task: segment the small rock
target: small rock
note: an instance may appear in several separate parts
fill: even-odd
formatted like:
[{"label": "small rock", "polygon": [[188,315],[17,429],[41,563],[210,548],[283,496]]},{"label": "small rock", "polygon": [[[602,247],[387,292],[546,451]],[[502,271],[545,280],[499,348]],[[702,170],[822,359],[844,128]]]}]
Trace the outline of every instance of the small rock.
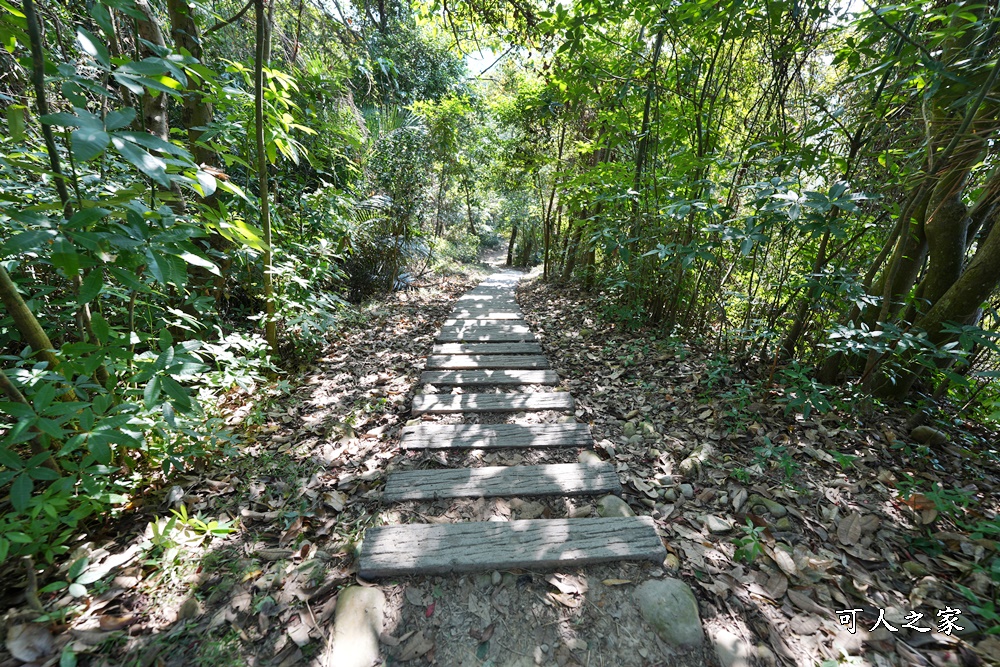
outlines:
[{"label": "small rock", "polygon": [[591,450],[583,450],[578,457],[578,462],[581,463],[591,465],[598,465],[603,463],[603,461],[595,451]]},{"label": "small rock", "polygon": [[722,667],[749,667],[751,651],[750,646],[734,633],[720,628],[712,633],[712,640],[715,646],[715,650]]},{"label": "small rock", "polygon": [[694,490],[692,485],[688,483],[684,483],[679,485],[680,492],[685,498],[690,499],[694,497]]},{"label": "small rock", "polygon": [[942,431],[925,425],[916,427],[912,430],[910,435],[912,439],[922,444],[931,445],[942,445],[948,441],[948,435]]},{"label": "small rock", "polygon": [[6,648],[15,659],[28,663],[34,662],[51,654],[55,650],[53,637],[47,628],[43,625],[35,623],[11,626],[7,630]]},{"label": "small rock", "polygon": [[775,528],[779,531],[789,531],[793,529],[793,525],[790,519],[786,516],[779,519],[775,522]]},{"label": "small rock", "polygon": [[672,553],[668,553],[663,562],[663,566],[666,570],[675,571],[679,570],[680,564],[679,557]]},{"label": "small rock", "polygon": [[643,443],[643,436],[636,434],[628,438],[628,443],[632,445],[637,445]]},{"label": "small rock", "polygon": [[566,647],[572,651],[583,651],[587,649],[587,642],[577,637],[567,640],[565,643]]},{"label": "small rock", "polygon": [[332,638],[332,646],[327,663],[342,667],[368,667],[380,661],[379,636],[383,628],[385,597],[381,590],[373,587],[350,586],[340,591],[335,611]]},{"label": "small rock", "polygon": [[650,458],[654,460],[659,458],[662,454],[660,450],[656,448],[650,448],[648,454]]},{"label": "small rock", "polygon": [[649,580],[640,585],[634,592],[642,617],[657,633],[663,640],[675,647],[687,648],[699,646],[704,642],[704,634],[699,615],[697,601],[689,586],[679,579],[668,578],[660,580]]},{"label": "small rock", "polygon": [[479,573],[474,576],[474,580],[475,586],[479,589],[485,589],[489,587],[492,583],[492,576],[488,574],[484,573]]},{"label": "small rock", "polygon": [[564,415],[557,418],[557,423],[577,423],[576,417],[569,415]]},{"label": "small rock", "polygon": [[629,421],[624,424],[623,431],[624,434],[628,439],[637,434],[637,424],[633,421]]},{"label": "small rock", "polygon": [[904,561],[902,564],[903,569],[907,571],[911,575],[917,577],[923,577],[927,575],[929,571],[925,566],[915,561]]},{"label": "small rock", "polygon": [[769,667],[777,664],[777,658],[770,648],[763,644],[758,644],[756,647],[756,651],[759,662],[766,667]]},{"label": "small rock", "polygon": [[502,582],[502,574],[498,571],[494,570],[491,576],[491,581],[493,586],[499,586]]},{"label": "small rock", "polygon": [[634,516],[634,513],[625,501],[618,497],[613,495],[609,495],[602,498],[598,503],[597,511],[600,517],[625,517]]},{"label": "small rock", "polygon": [[716,534],[726,533],[732,530],[734,526],[731,520],[710,514],[705,516],[703,521],[705,525],[711,533]]},{"label": "small rock", "polygon": [[178,620],[182,621],[194,619],[203,613],[202,607],[199,601],[193,597],[189,597],[184,602],[179,609],[177,616]]},{"label": "small rock", "polygon": [[664,490],[663,499],[667,502],[671,503],[676,502],[678,496],[676,489],[672,488],[668,488]]}]

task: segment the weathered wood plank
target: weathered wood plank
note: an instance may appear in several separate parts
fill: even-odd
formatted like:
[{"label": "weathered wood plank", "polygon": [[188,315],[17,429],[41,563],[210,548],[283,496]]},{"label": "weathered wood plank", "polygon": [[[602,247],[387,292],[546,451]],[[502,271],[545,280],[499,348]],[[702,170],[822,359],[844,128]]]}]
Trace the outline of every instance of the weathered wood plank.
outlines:
[{"label": "weathered wood plank", "polygon": [[513,296],[505,295],[475,294],[465,294],[457,299],[459,307],[468,304],[474,304],[491,305],[495,307],[499,304],[510,306],[517,307],[517,301]]},{"label": "weathered wood plank", "polygon": [[531,424],[442,424],[427,423],[404,427],[401,434],[401,448],[410,450],[443,449],[463,449],[534,448],[557,447],[593,447],[593,439],[588,425],[577,423]]},{"label": "weathered wood plank", "polygon": [[493,329],[477,329],[475,330],[445,330],[438,333],[435,338],[436,342],[490,341],[497,342],[531,342],[536,340],[534,335],[530,332],[505,331]]},{"label": "weathered wood plank", "polygon": [[420,383],[425,384],[464,386],[487,385],[526,385],[530,384],[549,385],[555,385],[559,383],[558,375],[554,371],[548,370],[463,370],[461,371],[424,371],[420,377]]},{"label": "weathered wood plank", "polygon": [[419,394],[414,397],[411,414],[435,414],[537,411],[547,410],[570,411],[574,409],[574,399],[568,392],[554,392],[550,393],[482,394]]},{"label": "weathered wood plank", "polygon": [[500,324],[494,323],[479,323],[474,319],[470,323],[464,324],[470,320],[459,320],[460,324],[446,324],[441,328],[441,332],[446,333],[450,332],[459,333],[467,332],[474,333],[507,333],[528,334],[532,333],[530,329],[526,324],[518,324],[513,322]]},{"label": "weathered wood plank", "polygon": [[410,500],[433,500],[446,498],[513,497],[544,497],[570,495],[621,493],[621,485],[613,466],[603,461],[595,464],[574,463],[539,465],[499,466],[472,468],[401,471],[391,473],[387,478],[382,501],[395,502]]},{"label": "weathered wood plank", "polygon": [[498,327],[502,328],[507,327],[528,327],[524,320],[514,319],[471,318],[450,318],[444,321],[443,326],[448,328],[455,327]]},{"label": "weathered wood plank", "polygon": [[523,320],[523,314],[517,310],[507,311],[499,311],[483,308],[485,309],[455,309],[449,316],[450,318],[461,319],[507,320]]},{"label": "weathered wood plank", "polygon": [[486,342],[484,343],[451,343],[435,344],[432,349],[432,353],[436,355],[446,354],[451,355],[464,355],[491,354],[510,355],[514,354],[523,355],[542,354],[542,349],[539,343],[500,343]]},{"label": "weathered wood plank", "polygon": [[545,369],[549,368],[549,363],[546,357],[539,355],[509,355],[500,354],[496,355],[431,355],[427,357],[426,370],[472,370],[499,369],[516,370]]},{"label": "weathered wood plank", "polygon": [[480,522],[445,524],[413,524],[370,528],[365,533],[358,574],[367,579],[404,575],[433,574],[519,568],[539,569],[629,560],[649,560],[660,564],[667,554],[650,516],[604,518],[528,520],[504,522]]}]

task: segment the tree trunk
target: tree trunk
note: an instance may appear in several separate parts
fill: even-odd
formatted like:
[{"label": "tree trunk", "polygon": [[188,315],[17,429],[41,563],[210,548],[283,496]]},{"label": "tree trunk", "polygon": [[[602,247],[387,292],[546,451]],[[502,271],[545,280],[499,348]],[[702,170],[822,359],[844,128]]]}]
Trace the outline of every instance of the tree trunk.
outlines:
[{"label": "tree trunk", "polygon": [[[195,80],[184,94],[181,121],[188,133],[188,147],[197,163],[217,166],[216,154],[206,147],[199,145],[198,141],[203,132],[200,128],[207,126],[213,119],[213,106],[206,98],[203,81]],[[192,12],[186,0],[167,0],[167,7],[171,24],[171,35],[177,50],[185,50],[198,61],[202,61],[203,57],[201,34]]]},{"label": "tree trunk", "polygon": [[514,250],[519,226],[517,222],[514,222],[512,226],[512,230],[510,239],[508,245],[506,263],[507,266],[512,266],[514,258]]},{"label": "tree trunk", "polygon": [[275,304],[272,277],[273,260],[272,255],[272,234],[269,205],[268,180],[268,168],[265,141],[263,100],[264,92],[264,81],[263,70],[270,50],[267,43],[270,32],[267,24],[268,16],[265,12],[264,0],[254,0],[256,23],[255,92],[255,125],[259,197],[261,216],[261,225],[265,247],[263,254],[263,278],[265,305],[265,338],[274,355],[278,356],[278,346],[275,317]]}]

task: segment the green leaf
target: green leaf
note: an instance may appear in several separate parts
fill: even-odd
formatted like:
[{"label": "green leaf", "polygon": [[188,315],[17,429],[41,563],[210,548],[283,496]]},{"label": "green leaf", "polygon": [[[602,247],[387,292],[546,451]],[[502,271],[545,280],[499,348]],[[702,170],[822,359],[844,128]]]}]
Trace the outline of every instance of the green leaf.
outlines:
[{"label": "green leaf", "polygon": [[105,126],[107,130],[117,130],[130,125],[136,117],[136,110],[130,106],[123,109],[110,112],[105,119]]},{"label": "green leaf", "polygon": [[0,563],[4,562],[9,552],[10,541],[0,536]]},{"label": "green leaf", "polygon": [[87,227],[92,223],[109,215],[111,211],[107,209],[99,207],[91,207],[79,210],[68,220],[68,225],[76,229],[83,229]]},{"label": "green leaf", "polygon": [[221,274],[217,266],[212,262],[206,258],[200,256],[189,252],[181,252],[178,256],[189,264],[204,268],[214,275],[221,276]]},{"label": "green leaf", "polygon": [[77,27],[77,41],[80,45],[82,50],[91,56],[107,69],[111,68],[110,57],[107,47],[104,44],[88,31],[81,27]]},{"label": "green leaf", "polygon": [[92,315],[92,325],[96,336],[99,342],[103,345],[107,345],[110,335],[110,326],[104,317],[98,312],[94,312]]},{"label": "green leaf", "polygon": [[163,159],[154,156],[138,146],[118,136],[111,136],[112,144],[120,155],[159,185],[165,188],[169,188],[171,183],[166,171],[166,163]]},{"label": "green leaf", "polygon": [[63,238],[59,238],[55,242],[51,256],[52,264],[57,268],[61,269],[68,278],[73,278],[79,273],[80,267],[80,258],[73,245]]},{"label": "green leaf", "polygon": [[95,21],[104,33],[109,38],[114,36],[114,29],[111,20],[111,16],[109,11],[101,2],[94,2],[90,9],[90,15]]},{"label": "green leaf", "polygon": [[7,114],[8,128],[11,138],[16,142],[23,142],[26,136],[25,129],[25,111],[27,107],[15,104],[7,107]]},{"label": "green leaf", "polygon": [[33,489],[33,481],[27,473],[23,473],[15,478],[11,486],[10,493],[10,501],[15,510],[19,512],[23,511],[29,506]]},{"label": "green leaf", "polygon": [[19,233],[8,240],[2,247],[2,254],[6,256],[11,255],[18,254],[29,251],[36,251],[45,248],[57,234],[56,230],[47,230],[32,230]]},{"label": "green leaf", "polygon": [[162,390],[171,398],[176,407],[185,413],[190,412],[192,408],[191,398],[188,390],[171,377],[164,376],[160,378]]},{"label": "green leaf", "polygon": [[0,412],[8,414],[18,419],[27,419],[35,416],[35,412],[30,405],[26,405],[22,403],[12,402],[0,402]]},{"label": "green leaf", "polygon": [[107,147],[110,141],[110,136],[102,129],[97,129],[89,127],[83,127],[73,131],[71,135],[73,156],[79,162],[85,162],[94,158],[102,154]]},{"label": "green leaf", "polygon": [[44,124],[68,127],[80,127],[84,122],[76,115],[65,112],[48,114],[41,117],[41,122]]},{"label": "green leaf", "polygon": [[155,405],[160,393],[160,376],[154,376],[146,385],[144,389],[144,403],[147,408],[151,408]]},{"label": "green leaf", "polygon": [[61,654],[60,657],[59,667],[77,667],[78,661],[73,648],[73,642],[65,645]]},{"label": "green leaf", "polygon": [[79,575],[86,569],[89,564],[89,559],[85,556],[74,561],[68,571],[67,577],[71,580],[76,580]]},{"label": "green leaf", "polygon": [[77,304],[81,305],[89,303],[99,296],[103,287],[103,273],[99,267],[91,270],[83,280],[77,299]]},{"label": "green leaf", "polygon": [[111,464],[112,452],[106,438],[102,437],[97,434],[92,434],[88,441],[88,449],[97,461],[102,464],[107,465]]}]

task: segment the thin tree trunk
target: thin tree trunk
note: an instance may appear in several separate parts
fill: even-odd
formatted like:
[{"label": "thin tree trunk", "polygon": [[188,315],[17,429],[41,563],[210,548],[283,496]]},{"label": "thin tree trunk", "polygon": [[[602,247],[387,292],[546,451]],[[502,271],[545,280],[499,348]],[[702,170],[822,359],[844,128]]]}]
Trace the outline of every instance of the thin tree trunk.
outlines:
[{"label": "thin tree trunk", "polygon": [[270,52],[267,42],[270,34],[267,23],[268,16],[265,12],[264,0],[254,0],[256,23],[255,94],[255,125],[259,195],[263,236],[265,247],[263,254],[263,279],[265,303],[265,338],[274,355],[278,356],[278,346],[275,317],[275,305],[272,275],[273,262],[272,247],[272,232],[270,216],[268,184],[268,167],[265,143],[263,98],[264,92],[264,81],[263,70]]}]

